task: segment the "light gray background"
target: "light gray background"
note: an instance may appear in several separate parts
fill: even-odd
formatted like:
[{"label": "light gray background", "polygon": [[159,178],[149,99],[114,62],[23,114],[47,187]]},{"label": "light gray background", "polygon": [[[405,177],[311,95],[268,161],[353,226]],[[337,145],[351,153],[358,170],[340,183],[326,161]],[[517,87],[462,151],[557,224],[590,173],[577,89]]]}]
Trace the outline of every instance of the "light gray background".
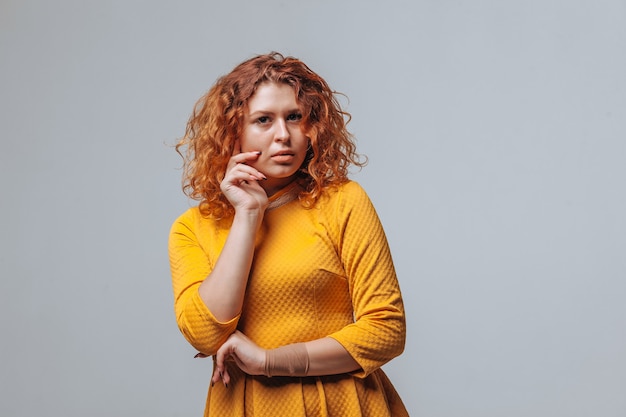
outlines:
[{"label": "light gray background", "polygon": [[413,416],[443,417],[558,416],[626,416],[626,161],[626,4],[625,0],[425,1],[91,1],[1,0],[0,5],[0,186],[0,322],[1,326],[0,416],[201,416],[211,362],[192,359],[194,352],[178,332],[174,320],[166,244],[170,223],[191,204],[180,191],[180,160],[170,146],[181,136],[195,100],[235,64],[255,54],[276,50],[301,58],[351,100],[344,100],[361,151],[370,157],[370,165],[354,176],[368,191],[388,233],[409,315],[406,352],[385,367]]}]

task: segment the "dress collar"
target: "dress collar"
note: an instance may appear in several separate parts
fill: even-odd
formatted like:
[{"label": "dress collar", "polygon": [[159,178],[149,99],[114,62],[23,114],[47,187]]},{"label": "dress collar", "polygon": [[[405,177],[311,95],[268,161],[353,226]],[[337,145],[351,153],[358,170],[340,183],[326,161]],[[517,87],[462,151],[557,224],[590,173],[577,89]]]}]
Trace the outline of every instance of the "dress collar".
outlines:
[{"label": "dress collar", "polygon": [[299,193],[302,191],[302,187],[296,182],[298,181],[294,181],[289,184],[274,194],[269,198],[269,203],[266,211],[272,210],[282,206],[298,198]]}]

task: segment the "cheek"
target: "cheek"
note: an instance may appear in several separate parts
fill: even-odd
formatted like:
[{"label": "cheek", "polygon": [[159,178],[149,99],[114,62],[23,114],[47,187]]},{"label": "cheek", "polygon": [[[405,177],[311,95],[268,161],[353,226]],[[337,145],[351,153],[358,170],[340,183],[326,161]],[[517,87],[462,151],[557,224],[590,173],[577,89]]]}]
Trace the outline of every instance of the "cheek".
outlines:
[{"label": "cheek", "polygon": [[246,129],[242,134],[239,140],[239,144],[241,149],[241,152],[249,152],[254,145],[253,135],[252,134],[249,130],[250,129]]},{"label": "cheek", "polygon": [[301,159],[300,164],[304,163],[305,159],[306,160],[309,148],[309,142],[307,139],[307,141],[303,143],[299,154],[301,155]]},{"label": "cheek", "polygon": [[242,134],[240,141],[241,152],[249,152],[262,150],[262,148],[266,145],[268,141],[265,136],[262,132],[255,131],[254,128],[247,128]]},{"label": "cheek", "polygon": [[310,145],[310,139],[303,134],[302,134],[299,141],[299,145],[300,149],[305,151],[305,153],[308,149]]}]

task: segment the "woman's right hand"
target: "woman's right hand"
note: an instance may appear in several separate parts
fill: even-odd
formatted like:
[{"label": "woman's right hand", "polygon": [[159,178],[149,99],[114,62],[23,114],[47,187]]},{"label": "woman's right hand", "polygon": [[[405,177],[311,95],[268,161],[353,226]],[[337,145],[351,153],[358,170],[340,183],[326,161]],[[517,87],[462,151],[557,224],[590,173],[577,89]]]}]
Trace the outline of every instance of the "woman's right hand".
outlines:
[{"label": "woman's right hand", "polygon": [[220,188],[235,210],[234,218],[224,245],[212,270],[199,287],[199,293],[204,303],[211,311],[217,321],[224,323],[236,317],[242,310],[256,244],[256,237],[263,220],[265,210],[268,205],[268,197],[264,189],[260,186],[259,181],[263,181],[265,176],[252,166],[258,159],[260,152],[241,152],[238,141],[235,145],[235,150],[228,163],[224,178],[220,184]]},{"label": "woman's right hand", "polygon": [[253,211],[257,210],[263,212],[268,204],[268,198],[264,189],[257,183],[266,179],[265,175],[253,167],[247,164],[257,160],[261,152],[241,152],[238,140],[235,144],[235,150],[227,166],[225,176],[220,185],[222,191],[226,197],[233,206],[236,212],[241,211]]}]

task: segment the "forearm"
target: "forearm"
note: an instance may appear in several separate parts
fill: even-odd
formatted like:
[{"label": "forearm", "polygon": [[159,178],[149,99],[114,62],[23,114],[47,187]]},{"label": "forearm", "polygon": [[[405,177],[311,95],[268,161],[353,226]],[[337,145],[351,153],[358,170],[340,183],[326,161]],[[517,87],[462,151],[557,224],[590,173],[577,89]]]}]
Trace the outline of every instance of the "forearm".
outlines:
[{"label": "forearm", "polygon": [[214,268],[209,275],[202,283],[199,288],[200,297],[218,321],[225,322],[235,317],[241,312],[248,278],[254,253],[256,234],[263,217],[263,213],[236,213],[229,234]]},{"label": "forearm", "polygon": [[345,373],[351,372],[360,368],[359,365],[339,342],[330,337],[327,337],[304,343],[306,347],[309,357],[309,363],[308,376],[318,376]]},{"label": "forearm", "polygon": [[268,377],[279,376],[299,377],[332,375],[351,372],[362,369],[358,364],[343,347],[340,343],[331,338],[327,337],[304,343],[291,344],[267,350],[261,348],[239,331],[235,331],[220,347],[215,355],[215,367],[212,381],[216,382],[221,379],[227,387],[231,378],[225,361],[230,357],[241,370],[251,375],[264,375]]},{"label": "forearm", "polygon": [[297,343],[266,351],[265,376],[320,376],[345,373],[351,372],[360,368],[358,364],[350,355],[341,344],[332,338],[327,337],[304,343]]}]

